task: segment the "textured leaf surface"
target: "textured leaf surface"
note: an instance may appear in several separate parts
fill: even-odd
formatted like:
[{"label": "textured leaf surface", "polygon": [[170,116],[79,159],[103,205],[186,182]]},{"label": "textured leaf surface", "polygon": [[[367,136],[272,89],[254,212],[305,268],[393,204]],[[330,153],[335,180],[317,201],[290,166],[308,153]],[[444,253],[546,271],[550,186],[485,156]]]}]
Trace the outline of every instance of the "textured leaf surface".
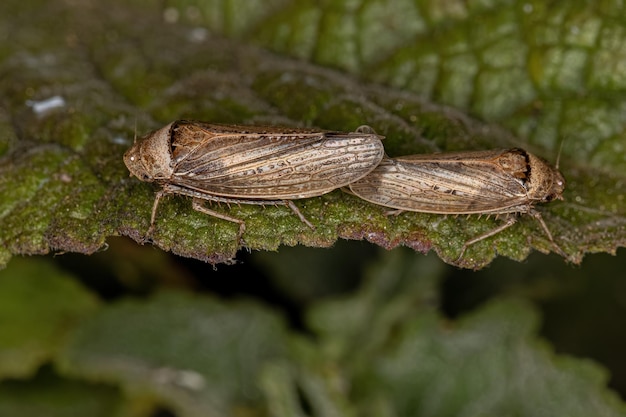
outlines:
[{"label": "textured leaf surface", "polygon": [[[390,156],[446,150],[466,150],[520,146],[554,161],[563,139],[562,170],[568,181],[565,200],[540,209],[557,241],[572,262],[579,262],[586,252],[612,252],[625,243],[626,229],[626,138],[624,134],[624,34],[621,27],[624,12],[617,3],[552,2],[549,7],[539,2],[459,2],[363,1],[358,8],[351,2],[312,3],[289,1],[217,1],[171,1],[159,6],[147,2],[69,3],[60,1],[6,2],[1,6],[0,31],[5,40],[0,49],[0,263],[4,265],[13,254],[41,254],[53,250],[92,253],[103,246],[108,236],[125,235],[141,242],[148,227],[155,188],[129,177],[120,157],[132,142],[135,121],[140,134],[182,117],[214,122],[301,125],[350,131],[365,122],[387,137],[385,145]],[[464,241],[498,226],[499,219],[458,218],[410,213],[387,217],[386,211],[338,191],[295,203],[317,227],[313,233],[284,207],[221,207],[246,222],[245,247],[273,251],[280,245],[331,246],[338,238],[366,239],[389,249],[402,244],[423,252],[433,249],[445,261],[476,269],[487,264],[499,253],[521,261],[534,248],[544,251],[552,249],[536,222],[530,218],[467,251],[462,259],[456,260]],[[193,211],[187,198],[167,198],[160,207],[153,242],[159,248],[214,263],[229,261],[238,250],[235,225]],[[344,69],[343,73],[260,50],[253,43],[321,65]],[[65,104],[45,112],[40,106],[55,96]],[[357,81],[357,77],[380,83],[375,85]]]}]

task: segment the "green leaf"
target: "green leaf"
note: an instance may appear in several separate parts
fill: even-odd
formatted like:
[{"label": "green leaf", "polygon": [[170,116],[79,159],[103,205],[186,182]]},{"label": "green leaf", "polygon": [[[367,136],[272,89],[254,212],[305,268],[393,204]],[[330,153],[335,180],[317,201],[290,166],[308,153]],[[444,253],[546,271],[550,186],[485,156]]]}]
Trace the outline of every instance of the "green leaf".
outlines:
[{"label": "green leaf", "polygon": [[[626,409],[613,394],[605,390],[608,374],[591,362],[569,358],[555,358],[553,352],[530,338],[536,327],[536,316],[530,308],[522,303],[501,301],[489,305],[450,328],[444,324],[416,322],[402,327],[395,346],[376,365],[372,377],[378,380],[377,388],[389,395],[389,401],[398,409],[398,415],[457,415],[463,411],[471,415],[513,415],[532,416],[540,414],[578,416],[622,416]],[[415,358],[429,358],[422,361]]]},{"label": "green leaf", "polygon": [[69,274],[59,270],[47,260],[39,259],[14,259],[11,264],[11,268],[0,272],[0,379],[11,378],[24,378],[31,377],[41,365],[51,360],[72,329],[97,309],[98,303],[94,296],[78,285]]},{"label": "green leaf", "polygon": [[338,381],[349,387],[349,402],[358,415],[480,416],[489,415],[516,415],[619,416],[626,412],[624,404],[606,388],[608,376],[604,370],[589,361],[556,355],[541,341],[536,338],[538,323],[537,313],[525,302],[513,299],[492,302],[459,320],[453,322],[437,313],[437,297],[442,271],[441,264],[431,258],[418,258],[402,251],[395,251],[372,270],[364,287],[356,294],[322,303],[311,310],[309,321],[321,342],[316,351],[324,353],[325,363],[309,368],[302,378],[320,379],[328,392],[332,392]]},{"label": "green leaf", "polygon": [[[0,8],[0,30],[10,41],[0,46],[0,94],[0,266],[15,254],[37,254],[59,251],[91,253],[103,247],[108,236],[123,235],[142,243],[148,227],[155,188],[129,176],[120,156],[132,144],[135,123],[141,134],[183,117],[215,122],[302,125],[349,131],[366,122],[386,137],[385,146],[389,156],[449,150],[468,150],[520,146],[553,161],[563,140],[562,170],[568,182],[564,200],[540,208],[546,223],[571,262],[578,263],[587,252],[611,252],[626,243],[625,173],[626,169],[625,98],[623,11],[617,3],[555,2],[460,2],[364,1],[358,8],[351,2],[171,1],[158,5],[141,1],[89,5],[42,0],[31,2],[5,2]],[[338,190],[320,197],[295,202],[317,228],[312,231],[284,207],[243,206],[215,208],[247,222],[244,245],[251,250],[275,250],[281,245],[330,246],[339,238],[368,240],[389,249],[402,244],[423,252],[434,250],[446,262],[479,269],[499,254],[522,261],[533,248],[546,252],[554,249],[537,223],[530,218],[469,248],[461,259],[457,259],[464,242],[501,225],[501,220],[407,213],[389,217],[386,208],[374,206]],[[152,243],[165,250],[214,263],[230,261],[240,246],[236,241],[237,225],[192,211],[188,198],[168,197],[159,207]],[[37,114],[36,103],[57,96],[66,104]],[[283,55],[275,55],[252,44],[270,47]],[[342,68],[344,74],[318,65]],[[305,60],[296,61],[285,56],[290,54]]]},{"label": "green leaf", "polygon": [[[2,314],[24,328],[23,332],[39,333],[36,327],[58,323],[56,310],[39,306],[63,303],[66,309],[75,312],[82,303],[90,306],[81,313],[66,315],[60,337],[40,338],[39,345],[50,345],[45,367],[28,380],[1,380],[0,385],[0,415],[78,415],[151,416],[159,413],[183,417],[214,415],[276,416],[433,415],[515,415],[622,416],[626,406],[607,386],[608,372],[590,361],[555,354],[537,334],[538,313],[525,302],[510,297],[491,302],[456,320],[443,315],[439,296],[448,270],[435,256],[417,256],[406,248],[368,257],[366,278],[361,288],[346,295],[308,303],[306,317],[298,329],[291,328],[265,304],[234,299],[218,300],[212,295],[165,291],[147,296],[114,300],[99,306],[85,300],[85,291],[68,290],[68,278],[37,258],[25,261],[14,259],[0,277],[1,312],[8,299],[15,307]],[[14,286],[29,286],[29,291],[16,291],[2,284],[7,275]],[[15,338],[15,348],[28,350],[30,338]],[[12,329],[0,321],[3,335]],[[550,281],[550,271],[536,281]],[[501,279],[497,282],[521,282]]]},{"label": "green leaf", "polygon": [[106,386],[62,379],[52,373],[49,369],[46,369],[30,381],[7,381],[0,383],[0,415],[16,417],[36,417],[40,416],[55,417],[80,417],[84,416],[97,417],[105,417],[118,416],[117,410],[121,409],[120,393],[115,389]]},{"label": "green leaf", "polygon": [[287,341],[284,325],[278,317],[255,304],[241,302],[228,305],[207,297],[195,297],[180,293],[164,293],[148,300],[130,300],[116,304],[96,315],[77,330],[59,356],[58,367],[64,375],[92,381],[104,381],[122,387],[130,397],[154,405],[165,405],[184,416],[231,415],[233,410],[253,409],[264,405],[258,385],[261,369],[269,362],[282,360],[287,357]]}]

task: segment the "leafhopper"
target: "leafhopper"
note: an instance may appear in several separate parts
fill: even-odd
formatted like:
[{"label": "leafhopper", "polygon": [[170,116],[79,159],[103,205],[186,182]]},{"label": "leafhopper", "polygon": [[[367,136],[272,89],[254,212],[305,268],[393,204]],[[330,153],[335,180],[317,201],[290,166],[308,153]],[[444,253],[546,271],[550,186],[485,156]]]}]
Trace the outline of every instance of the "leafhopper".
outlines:
[{"label": "leafhopper", "polygon": [[240,219],[206,208],[204,202],[267,205],[285,204],[309,227],[314,228],[313,224],[301,213],[292,200],[319,196],[357,181],[374,169],[384,157],[382,138],[366,125],[351,133],[305,129],[213,124],[195,121],[179,120],[148,134],[136,142],[124,155],[124,161],[131,174],[143,181],[156,183],[162,187],[156,194],[147,235],[153,232],[159,201],[166,195],[175,194],[191,197],[193,209],[209,215],[239,224],[238,241],[245,232],[245,223]]},{"label": "leafhopper", "polygon": [[365,176],[349,185],[349,190],[355,195],[369,202],[398,210],[440,214],[463,215],[508,215],[506,221],[496,228],[467,241],[462,248],[460,258],[469,246],[498,233],[513,225],[520,214],[529,214],[537,220],[551,243],[560,255],[565,254],[555,242],[551,233],[541,215],[535,208],[536,203],[546,203],[561,198],[565,187],[565,179],[557,168],[537,156],[518,148],[513,149],[461,152],[404,156],[395,158],[385,157],[378,167]]}]

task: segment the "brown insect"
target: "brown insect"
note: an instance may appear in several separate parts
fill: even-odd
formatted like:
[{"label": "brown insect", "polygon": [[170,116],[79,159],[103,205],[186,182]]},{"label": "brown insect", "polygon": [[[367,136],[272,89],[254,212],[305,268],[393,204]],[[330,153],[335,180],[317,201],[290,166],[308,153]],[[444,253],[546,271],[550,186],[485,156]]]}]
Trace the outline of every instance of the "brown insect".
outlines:
[{"label": "brown insect", "polygon": [[405,156],[396,158],[385,157],[378,167],[364,177],[350,184],[348,189],[355,195],[369,202],[403,211],[458,215],[465,214],[509,214],[506,222],[494,229],[467,241],[460,252],[459,259],[469,246],[498,233],[516,223],[517,216],[511,214],[528,214],[537,219],[551,243],[561,255],[565,255],[555,242],[541,214],[534,208],[535,204],[561,199],[565,186],[565,181],[559,170],[540,158],[521,149],[516,149],[477,151]]},{"label": "brown insect", "polygon": [[245,221],[205,208],[203,202],[250,204],[285,204],[309,227],[315,228],[300,212],[291,200],[319,196],[358,180],[374,169],[384,156],[382,137],[365,125],[350,133],[304,129],[210,124],[202,122],[179,120],[149,134],[137,141],[124,155],[124,161],[131,174],[146,182],[155,182],[161,186],[154,201],[148,235],[153,231],[158,203],[167,194],[177,194],[193,197],[193,209],[209,215],[239,224],[238,241],[245,231]]}]

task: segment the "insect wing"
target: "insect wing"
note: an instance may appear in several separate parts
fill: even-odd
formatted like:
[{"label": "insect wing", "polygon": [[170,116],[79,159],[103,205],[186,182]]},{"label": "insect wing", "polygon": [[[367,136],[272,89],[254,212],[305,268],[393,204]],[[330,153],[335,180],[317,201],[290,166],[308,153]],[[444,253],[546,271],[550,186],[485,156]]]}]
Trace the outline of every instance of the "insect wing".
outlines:
[{"label": "insect wing", "polygon": [[[172,143],[174,162],[174,175],[171,180],[173,184],[213,195],[236,198],[267,199],[281,199],[304,198],[323,194],[346,185],[362,177],[375,168],[385,154],[379,135],[358,133],[316,132],[305,130],[291,130],[271,132],[215,132],[203,125],[185,126],[184,140],[178,140],[179,132],[174,132]],[[190,134],[188,129],[197,129]]]},{"label": "insect wing", "polygon": [[392,208],[412,211],[443,214],[463,214],[524,212],[528,210],[527,192],[522,179],[525,165],[506,153],[514,151],[482,151],[454,153],[437,155],[417,155],[383,160],[377,168],[365,177],[349,186],[351,191],[365,200]]}]

